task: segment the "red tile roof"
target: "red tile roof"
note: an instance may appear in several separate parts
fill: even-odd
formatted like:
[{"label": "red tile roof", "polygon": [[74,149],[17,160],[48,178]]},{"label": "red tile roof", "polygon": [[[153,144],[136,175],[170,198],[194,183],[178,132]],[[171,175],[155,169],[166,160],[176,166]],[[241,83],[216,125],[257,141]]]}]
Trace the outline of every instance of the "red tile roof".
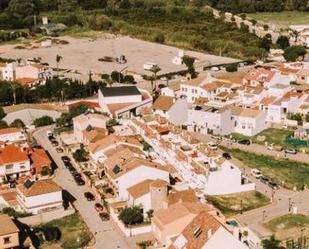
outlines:
[{"label": "red tile roof", "polygon": [[21,148],[21,147],[13,145],[9,145],[2,148],[0,148],[0,165],[1,165],[18,162],[23,162],[29,160],[27,154],[28,153]]},{"label": "red tile roof", "polygon": [[22,85],[28,85],[33,83],[38,80],[35,78],[29,78],[25,77],[23,78],[16,79],[18,80],[16,81]]},{"label": "red tile roof", "polygon": [[19,128],[9,127],[11,128],[6,128],[0,129],[0,135],[8,134],[13,133],[21,132],[23,130]]},{"label": "red tile roof", "polygon": [[50,167],[51,165],[51,161],[48,156],[44,149],[34,149],[30,156],[32,163],[32,167],[34,167],[36,171],[37,174],[39,174],[44,166]]}]

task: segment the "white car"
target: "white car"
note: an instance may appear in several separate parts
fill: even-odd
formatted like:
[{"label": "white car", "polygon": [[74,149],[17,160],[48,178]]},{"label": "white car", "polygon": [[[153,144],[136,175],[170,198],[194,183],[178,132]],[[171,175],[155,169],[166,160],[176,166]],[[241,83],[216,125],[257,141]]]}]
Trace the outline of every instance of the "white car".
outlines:
[{"label": "white car", "polygon": [[46,133],[48,137],[53,136],[53,133],[49,130],[47,131],[46,132]]},{"label": "white car", "polygon": [[208,142],[207,145],[209,149],[216,150],[218,149],[218,145],[217,144],[212,142]]},{"label": "white car", "polygon": [[252,169],[251,171],[251,175],[255,177],[257,179],[259,179],[262,175],[262,173],[257,169]]}]

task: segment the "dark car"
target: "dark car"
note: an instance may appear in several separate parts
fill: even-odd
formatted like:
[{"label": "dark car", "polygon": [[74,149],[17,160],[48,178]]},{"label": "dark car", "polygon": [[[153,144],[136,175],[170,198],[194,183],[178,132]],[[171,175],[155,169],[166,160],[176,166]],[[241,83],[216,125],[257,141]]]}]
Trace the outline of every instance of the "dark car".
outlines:
[{"label": "dark car", "polygon": [[266,184],[268,184],[270,181],[270,179],[265,176],[262,176],[258,179],[260,179],[260,181]]},{"label": "dark car", "polygon": [[95,200],[95,196],[91,193],[89,192],[85,192],[84,194],[85,198],[89,201],[94,201]]},{"label": "dark car", "polygon": [[278,190],[279,189],[279,185],[278,184],[271,181],[268,183],[268,184],[270,188],[272,188],[274,190]]},{"label": "dark car", "polygon": [[85,181],[81,178],[77,178],[76,180],[75,178],[75,182],[76,182],[78,186],[82,186],[85,185]]},{"label": "dark car", "polygon": [[67,163],[71,161],[69,157],[67,156],[62,156],[61,159],[63,162],[63,163]]},{"label": "dark car", "polygon": [[95,210],[98,212],[102,212],[104,209],[103,205],[99,203],[95,203]]},{"label": "dark car", "polygon": [[57,141],[53,141],[51,142],[54,147],[55,147],[59,146],[59,142]]},{"label": "dark car", "polygon": [[222,154],[223,158],[227,159],[228,160],[232,159],[231,158],[231,155],[230,154],[225,152],[225,153]]},{"label": "dark car", "polygon": [[103,212],[99,214],[100,217],[102,221],[108,221],[110,218],[109,214],[105,212]]},{"label": "dark car", "polygon": [[53,135],[49,135],[51,136],[48,136],[49,141],[51,141],[51,142],[56,140],[56,139]]},{"label": "dark car", "polygon": [[250,140],[246,139],[242,139],[244,140],[239,140],[238,143],[244,145],[250,145],[251,144]]}]

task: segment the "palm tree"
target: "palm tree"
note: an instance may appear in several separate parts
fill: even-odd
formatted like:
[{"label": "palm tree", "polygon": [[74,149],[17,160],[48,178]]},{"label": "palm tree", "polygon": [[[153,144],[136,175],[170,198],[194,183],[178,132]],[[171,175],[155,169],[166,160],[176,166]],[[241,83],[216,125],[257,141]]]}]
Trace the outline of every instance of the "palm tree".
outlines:
[{"label": "palm tree", "polygon": [[146,75],[142,75],[143,79],[147,81],[150,81],[151,85],[151,90],[153,93],[154,85],[155,78],[152,74],[151,76]]},{"label": "palm tree", "polygon": [[57,72],[57,76],[59,76],[59,65],[60,61],[64,58],[62,56],[57,54],[56,57],[56,62]]},{"label": "palm tree", "polygon": [[12,82],[11,81],[10,86],[12,90],[13,96],[13,100],[15,106],[17,102],[17,98],[16,91],[20,86],[21,85],[16,82]]},{"label": "palm tree", "polygon": [[[154,65],[149,71],[150,71],[154,74],[152,76],[154,80],[153,80],[155,84],[155,88],[156,88],[157,74],[157,73],[161,71],[161,69],[158,65]],[[152,84],[152,88],[153,90],[153,86]]]}]

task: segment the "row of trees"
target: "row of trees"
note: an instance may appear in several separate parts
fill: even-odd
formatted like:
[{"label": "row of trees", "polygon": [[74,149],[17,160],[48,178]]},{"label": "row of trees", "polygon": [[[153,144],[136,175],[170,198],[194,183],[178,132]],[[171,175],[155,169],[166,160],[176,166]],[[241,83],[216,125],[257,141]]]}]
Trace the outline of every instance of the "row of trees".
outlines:
[{"label": "row of trees", "polygon": [[240,0],[242,1],[236,0],[208,0],[205,2],[213,7],[221,10],[230,12],[235,13],[241,13],[246,12],[244,13],[265,12],[279,12],[285,10],[300,10],[302,11],[309,10],[308,1],[306,0],[249,0]]}]

